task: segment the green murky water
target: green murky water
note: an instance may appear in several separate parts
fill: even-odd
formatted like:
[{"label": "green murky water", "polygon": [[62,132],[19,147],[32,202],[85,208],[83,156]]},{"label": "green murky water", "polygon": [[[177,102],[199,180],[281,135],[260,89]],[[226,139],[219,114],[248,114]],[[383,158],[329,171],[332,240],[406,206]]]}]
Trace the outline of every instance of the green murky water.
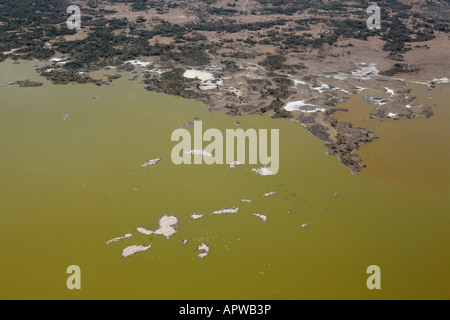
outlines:
[{"label": "green murky water", "polygon": [[[229,117],[219,112],[207,113],[204,104],[145,91],[140,83],[130,81],[123,77],[110,86],[78,85],[56,86],[46,82],[40,88],[22,88],[7,86],[0,88],[0,231],[1,237],[0,298],[81,299],[131,298],[136,299],[328,299],[450,298],[450,221],[449,172],[450,112],[447,104],[449,93],[444,84],[432,91],[414,86],[414,90],[423,100],[433,97],[435,116],[427,120],[365,121],[359,125],[376,130],[381,139],[362,148],[361,154],[369,167],[355,177],[333,157],[327,156],[322,143],[297,124],[285,119],[273,120],[263,116]],[[231,169],[224,165],[173,165],[170,159],[172,131],[195,117],[202,119],[204,128],[234,129],[234,119],[243,122],[241,128],[280,129],[280,169],[277,175],[262,177],[250,171],[256,166],[244,165]],[[23,62],[17,66],[8,61],[0,64],[0,84],[30,78],[42,81],[34,71],[35,62]],[[165,214],[178,216],[177,233],[168,239],[163,236],[146,236],[135,231],[138,226],[155,231],[159,218]],[[70,264],[81,267],[81,290],[68,290],[66,269]],[[381,290],[368,290],[366,268],[374,264],[381,267]],[[351,112],[336,115],[343,119],[358,119],[362,109],[371,110],[356,97],[347,103]],[[120,255],[126,246],[153,244],[149,250],[124,258]],[[237,214],[209,215],[213,210],[235,206],[241,208]],[[210,255],[201,259],[194,250],[203,242],[210,246]],[[156,166],[141,168],[139,164],[156,157],[163,158]],[[105,241],[133,232],[133,237],[106,245]],[[251,213],[260,213],[269,217],[265,223]],[[200,220],[190,219],[191,213],[204,213]],[[274,190],[278,193],[268,198],[261,194]],[[252,203],[241,203],[242,198],[251,199]]]}]

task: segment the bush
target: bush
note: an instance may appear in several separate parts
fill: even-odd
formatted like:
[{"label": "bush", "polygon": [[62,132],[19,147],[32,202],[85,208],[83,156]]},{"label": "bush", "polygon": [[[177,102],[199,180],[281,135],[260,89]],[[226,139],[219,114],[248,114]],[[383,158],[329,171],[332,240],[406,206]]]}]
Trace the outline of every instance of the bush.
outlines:
[{"label": "bush", "polygon": [[268,54],[264,60],[258,63],[268,69],[270,71],[272,71],[284,68],[285,57],[281,55],[276,55]]}]

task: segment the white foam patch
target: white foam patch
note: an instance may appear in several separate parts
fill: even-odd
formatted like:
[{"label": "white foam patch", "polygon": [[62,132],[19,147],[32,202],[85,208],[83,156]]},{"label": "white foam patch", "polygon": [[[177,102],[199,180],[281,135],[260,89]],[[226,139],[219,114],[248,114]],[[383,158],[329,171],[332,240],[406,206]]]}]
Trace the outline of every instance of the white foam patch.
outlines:
[{"label": "white foam patch", "polygon": [[159,220],[159,224],[160,228],[153,233],[156,234],[160,234],[165,236],[168,238],[172,235],[176,233],[176,230],[172,227],[175,226],[178,222],[177,218],[178,217],[165,215]]},{"label": "white foam patch", "polygon": [[259,175],[264,176],[268,176],[273,175],[273,171],[272,173],[268,168],[263,167],[263,168],[256,169],[252,169],[252,171]]},{"label": "white foam patch", "polygon": [[155,233],[153,232],[155,231],[148,230],[144,228],[140,227],[137,227],[137,231],[143,234],[148,235]]},{"label": "white foam patch", "polygon": [[311,221],[308,222],[301,225],[299,226],[302,228],[304,228],[312,223]]},{"label": "white foam patch", "polygon": [[108,244],[119,241],[119,240],[131,237],[133,235],[130,233],[127,234],[121,237],[119,237],[106,241],[106,244]]},{"label": "white foam patch", "polygon": [[213,155],[205,150],[204,149],[202,150],[195,149],[193,150],[185,151],[185,154],[189,154],[197,156],[210,157],[214,156]]},{"label": "white foam patch", "polygon": [[196,250],[200,251],[200,253],[198,253],[198,257],[200,258],[204,258],[205,257],[209,254],[210,249],[209,245],[208,247],[205,243],[202,243]]},{"label": "white foam patch", "polygon": [[257,213],[252,213],[252,216],[255,216],[260,218],[261,220],[262,218],[262,222],[264,222],[269,218],[265,215],[264,215]]},{"label": "white foam patch", "polygon": [[205,215],[203,214],[194,214],[196,213],[193,214],[190,216],[191,218],[196,220],[201,218]]},{"label": "white foam patch", "polygon": [[123,257],[127,257],[134,254],[138,252],[142,252],[147,250],[152,246],[150,245],[146,247],[141,245],[132,245],[134,246],[125,247],[127,248],[123,249],[122,255]]},{"label": "white foam patch", "polygon": [[277,194],[276,193],[276,191],[272,191],[267,193],[266,193],[261,196],[264,196],[265,197],[273,195]]},{"label": "white foam patch", "polygon": [[243,164],[239,161],[232,161],[234,162],[230,163],[230,168],[234,168],[238,165],[239,165]]},{"label": "white foam patch", "polygon": [[138,231],[144,234],[149,235],[151,234],[162,235],[166,236],[168,238],[177,232],[174,228],[174,227],[178,222],[177,218],[178,217],[165,215],[159,219],[159,229],[153,231],[140,227],[137,228]]},{"label": "white foam patch", "polygon": [[141,167],[152,166],[157,164],[161,159],[162,158],[157,158],[149,160],[148,161],[142,164],[141,163]]},{"label": "white foam patch", "polygon": [[234,208],[225,208],[218,210],[215,211],[210,214],[234,214],[238,212],[239,210],[240,209],[236,207]]}]

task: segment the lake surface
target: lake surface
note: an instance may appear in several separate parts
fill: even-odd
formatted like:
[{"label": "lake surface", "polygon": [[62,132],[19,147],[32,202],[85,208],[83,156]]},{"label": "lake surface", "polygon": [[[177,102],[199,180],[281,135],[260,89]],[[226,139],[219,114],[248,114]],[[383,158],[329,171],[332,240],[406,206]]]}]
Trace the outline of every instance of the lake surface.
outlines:
[{"label": "lake surface", "polygon": [[[419,102],[435,104],[431,119],[358,121],[375,107],[364,103],[361,94],[341,105],[350,109],[348,113],[337,113],[335,117],[375,131],[381,139],[362,147],[360,154],[368,166],[361,174],[353,175],[336,158],[325,154],[326,148],[302,126],[287,119],[271,119],[265,116],[230,117],[220,112],[208,113],[205,104],[143,90],[142,84],[125,76],[108,86],[82,85],[53,85],[38,76],[34,68],[42,63],[30,61],[15,65],[9,60],[0,64],[0,84],[28,79],[45,82],[41,88],[22,88],[9,85],[0,88],[0,250],[2,254],[0,269],[0,299],[385,299],[450,298],[450,170],[450,117],[448,84],[429,91],[426,86],[414,85],[411,95],[419,96]],[[202,119],[204,128],[235,129],[234,120],[242,121],[242,129],[280,129],[280,169],[276,176],[259,176],[250,170],[258,165],[242,165],[232,169],[225,165],[173,165],[169,154],[176,143],[170,140],[172,131],[196,117]],[[161,235],[145,235],[136,231],[137,226],[156,231],[159,218],[166,214],[178,217],[177,232],[168,239]],[[68,290],[66,268],[77,264],[81,269],[81,290]],[[381,270],[381,290],[368,290],[366,268],[377,264]],[[152,248],[125,258],[121,254],[125,246],[151,244]],[[237,214],[213,215],[209,213],[225,207],[240,207]],[[199,258],[195,249],[203,243],[211,247],[208,256]],[[157,157],[163,159],[155,166],[142,168],[140,164]],[[134,236],[109,244],[105,242],[128,233]],[[189,216],[194,213],[206,214],[196,221]],[[251,213],[259,213],[268,217],[265,222]],[[266,197],[261,195],[272,191],[277,193]]]}]

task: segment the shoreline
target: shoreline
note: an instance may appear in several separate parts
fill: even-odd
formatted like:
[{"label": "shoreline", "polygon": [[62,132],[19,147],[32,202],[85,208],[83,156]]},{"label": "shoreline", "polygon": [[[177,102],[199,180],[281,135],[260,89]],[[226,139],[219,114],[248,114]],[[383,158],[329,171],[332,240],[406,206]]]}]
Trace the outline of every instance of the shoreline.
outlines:
[{"label": "shoreline", "polygon": [[[363,63],[355,64],[356,70],[351,69],[338,73],[332,71],[324,72],[320,75],[305,76],[300,80],[291,75],[274,74],[261,66],[243,68],[233,72],[224,72],[224,67],[217,61],[201,67],[186,67],[178,65],[171,69],[165,68],[156,62],[135,60],[126,62],[120,65],[97,68],[76,73],[66,73],[63,65],[54,65],[68,58],[54,58],[41,62],[49,64],[35,70],[52,83],[68,84],[73,82],[81,84],[91,83],[98,86],[109,85],[116,79],[120,78],[124,72],[134,76],[131,80],[142,79],[146,90],[169,94],[203,102],[210,111],[224,111],[229,116],[262,113],[272,118],[290,118],[302,125],[314,136],[323,142],[328,155],[337,156],[342,164],[354,174],[362,171],[365,167],[363,160],[357,153],[362,144],[371,142],[377,138],[375,133],[363,128],[354,128],[351,123],[336,120],[332,115],[336,112],[345,112],[349,110],[337,106],[357,94],[363,94],[368,90],[386,97],[378,98],[368,95],[366,101],[374,105],[374,109],[367,119],[371,119],[428,118],[433,115],[432,108],[427,105],[412,106],[417,97],[409,97],[410,89],[407,88],[409,83],[428,86],[431,91],[436,85],[449,83],[447,77],[435,78],[428,80],[418,80],[416,75],[412,77],[395,78],[380,75],[375,63]],[[279,89],[287,91],[284,99],[277,98],[269,103],[270,97],[256,97],[247,91],[253,85],[267,87],[268,82],[275,82]],[[175,82],[184,84],[183,92],[167,92],[164,85],[169,85]],[[13,82],[8,84],[17,84],[21,87],[33,87],[43,85],[39,82],[26,80]],[[91,78],[92,74],[100,74],[107,71],[106,79]],[[216,81],[215,88],[205,87],[205,82]],[[242,79],[240,94],[236,94],[236,83]],[[248,100],[245,104],[229,105],[236,100]],[[242,81],[247,81],[247,86],[242,87]],[[173,74],[173,70],[180,70],[177,74]],[[223,99],[224,94],[230,96]],[[153,72],[155,69],[164,71]]]}]

